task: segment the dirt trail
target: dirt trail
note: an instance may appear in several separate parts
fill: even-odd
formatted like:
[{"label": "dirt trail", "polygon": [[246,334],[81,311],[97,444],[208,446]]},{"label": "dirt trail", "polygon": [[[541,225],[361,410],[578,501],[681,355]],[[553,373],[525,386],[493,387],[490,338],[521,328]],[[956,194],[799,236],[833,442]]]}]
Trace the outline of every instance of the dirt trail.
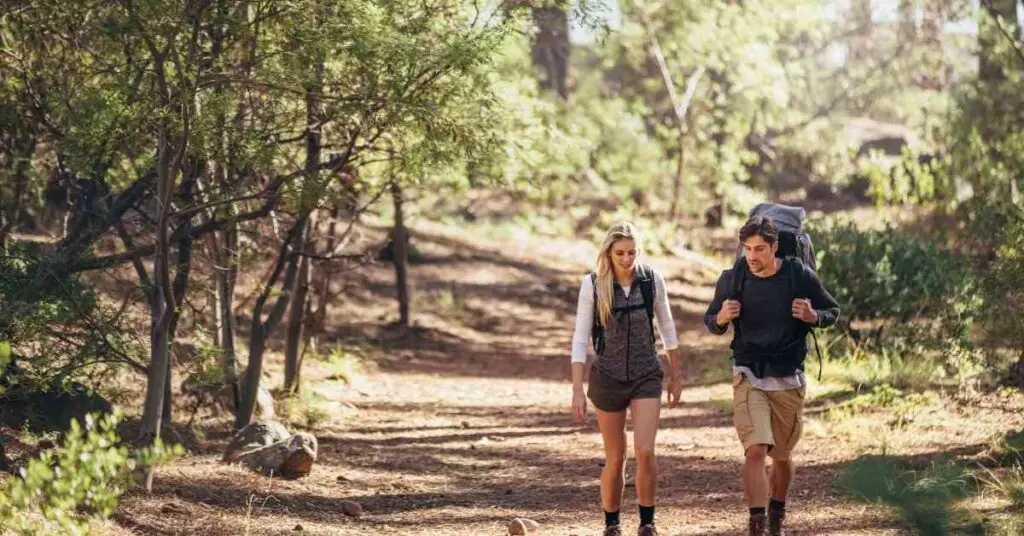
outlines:
[{"label": "dirt trail", "polygon": [[[391,272],[387,266],[376,267],[346,284],[348,299],[330,314],[349,320],[333,339],[347,345],[379,339],[379,368],[349,385],[328,379],[329,368],[312,366],[308,378],[338,412],[332,422],[317,428],[321,458],[311,477],[297,481],[270,480],[216,462],[221,438],[211,434],[203,451],[161,471],[155,495],[127,497],[115,519],[123,529],[146,534],[502,535],[511,517],[527,517],[540,522],[542,535],[600,535],[602,520],[598,497],[601,448],[593,417],[585,427],[574,422],[569,413],[568,350],[578,284],[590,253],[587,245],[527,240],[470,244],[434,230],[417,236],[425,261],[413,268],[419,326],[407,334],[377,327],[394,306],[379,296],[390,292]],[[731,425],[728,383],[696,380],[715,376],[706,371],[727,367],[724,338],[710,337],[700,327],[700,315],[713,290],[705,274],[680,261],[651,259],[669,278],[669,291],[692,382],[684,392],[682,407],[664,410],[657,446],[660,469],[657,521],[661,535],[741,535],[746,517],[740,481],[741,453]],[[903,534],[888,511],[843,499],[830,484],[842,465],[865,451],[863,439],[830,437],[824,426],[811,424],[797,454],[798,472],[790,501],[790,535]],[[908,452],[921,453],[980,443],[984,430],[908,446]],[[628,488],[622,512],[627,535],[636,529],[635,490]],[[360,502],[365,514],[356,520],[342,514],[342,501]],[[810,420],[822,407],[818,400],[810,403]]]}]

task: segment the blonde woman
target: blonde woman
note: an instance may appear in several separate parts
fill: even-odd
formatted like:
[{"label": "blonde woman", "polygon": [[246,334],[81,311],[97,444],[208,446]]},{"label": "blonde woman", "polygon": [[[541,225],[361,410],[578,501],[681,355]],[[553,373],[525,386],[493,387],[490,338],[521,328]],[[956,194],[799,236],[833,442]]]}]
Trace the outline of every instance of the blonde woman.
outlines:
[{"label": "blonde woman", "polygon": [[[681,365],[675,329],[662,275],[637,262],[642,254],[640,238],[634,225],[624,222],[612,226],[600,248],[595,271],[587,276],[581,284],[572,349],[573,413],[582,422],[586,422],[588,397],[595,407],[606,459],[601,476],[601,498],[605,516],[605,536],[620,536],[619,510],[623,495],[626,448],[626,410],[630,409],[634,431],[634,451],[637,463],[636,485],[640,518],[637,536],[657,536],[654,519],[657,472],[655,456],[655,440],[659,422],[661,397],[665,372],[657,355],[654,336],[655,323],[670,357],[669,378],[669,402],[673,405],[678,402],[682,387]],[[595,357],[585,395],[583,385],[587,346],[592,342],[594,346]]]}]

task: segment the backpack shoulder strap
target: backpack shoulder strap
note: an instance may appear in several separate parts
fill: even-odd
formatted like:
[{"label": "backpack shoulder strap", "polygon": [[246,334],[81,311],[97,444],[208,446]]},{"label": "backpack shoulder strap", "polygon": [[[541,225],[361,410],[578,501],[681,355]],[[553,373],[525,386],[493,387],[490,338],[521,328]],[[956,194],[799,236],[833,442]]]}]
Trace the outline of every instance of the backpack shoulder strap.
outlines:
[{"label": "backpack shoulder strap", "polygon": [[656,300],[656,290],[653,269],[645,265],[640,265],[640,271],[641,277],[638,282],[642,296],[644,301],[644,305],[647,315],[651,336],[654,337],[654,311]]},{"label": "backpack shoulder strap", "polygon": [[603,351],[603,326],[601,325],[597,300],[598,300],[597,287],[597,276],[596,272],[591,272],[590,279],[592,284],[593,300],[592,328],[591,337],[594,349],[595,355],[600,355]]},{"label": "backpack shoulder strap", "polygon": [[[794,298],[806,298],[807,293],[805,283],[805,265],[802,259],[798,258],[790,259],[792,265],[789,271],[790,286]],[[819,362],[818,381],[820,381],[823,369],[823,358],[814,329],[810,325],[803,324],[802,327],[805,326],[806,332],[810,334],[814,343]]]},{"label": "backpack shoulder strap", "polygon": [[728,299],[741,301],[747,269],[746,261],[744,257],[740,257],[735,261],[732,271],[731,290]]},{"label": "backpack shoulder strap", "polygon": [[791,294],[796,298],[804,298],[806,294],[805,288],[803,284],[804,273],[804,263],[799,257],[792,257],[788,259],[790,265],[788,272],[788,276],[790,284]]},{"label": "backpack shoulder strap", "polygon": [[653,316],[653,312],[656,301],[656,292],[655,281],[653,271],[649,266],[641,265],[640,269],[642,277],[639,281],[640,288],[644,301],[645,307],[649,317]]}]

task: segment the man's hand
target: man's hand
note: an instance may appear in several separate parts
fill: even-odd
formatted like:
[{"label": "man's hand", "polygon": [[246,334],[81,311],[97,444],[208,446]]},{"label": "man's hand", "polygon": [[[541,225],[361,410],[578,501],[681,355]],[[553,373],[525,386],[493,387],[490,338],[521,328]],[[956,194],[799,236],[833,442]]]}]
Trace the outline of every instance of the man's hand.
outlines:
[{"label": "man's hand", "polygon": [[813,325],[818,323],[818,315],[812,306],[810,300],[798,298],[792,302],[792,313],[793,317]]},{"label": "man's hand", "polygon": [[741,310],[741,305],[739,301],[733,300],[725,300],[723,303],[721,308],[717,315],[716,320],[717,324],[724,327],[730,322],[740,316]]}]

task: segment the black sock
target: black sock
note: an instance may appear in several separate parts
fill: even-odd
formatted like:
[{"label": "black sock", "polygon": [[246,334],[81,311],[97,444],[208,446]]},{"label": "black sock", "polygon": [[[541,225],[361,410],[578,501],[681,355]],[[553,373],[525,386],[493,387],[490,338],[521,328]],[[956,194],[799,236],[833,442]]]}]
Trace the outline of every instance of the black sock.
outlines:
[{"label": "black sock", "polygon": [[605,511],[605,521],[607,526],[619,525],[620,522],[619,517],[619,511],[611,512]]},{"label": "black sock", "polygon": [[654,520],[655,510],[655,506],[643,506],[639,506],[640,522],[641,526],[653,524]]},{"label": "black sock", "polygon": [[785,512],[785,501],[779,501],[773,498],[769,501],[769,508],[774,511],[781,512]]},{"label": "black sock", "polygon": [[758,507],[760,508],[751,508],[749,509],[750,513],[751,518],[752,517],[760,515],[765,515],[766,511],[766,508],[762,507]]}]

